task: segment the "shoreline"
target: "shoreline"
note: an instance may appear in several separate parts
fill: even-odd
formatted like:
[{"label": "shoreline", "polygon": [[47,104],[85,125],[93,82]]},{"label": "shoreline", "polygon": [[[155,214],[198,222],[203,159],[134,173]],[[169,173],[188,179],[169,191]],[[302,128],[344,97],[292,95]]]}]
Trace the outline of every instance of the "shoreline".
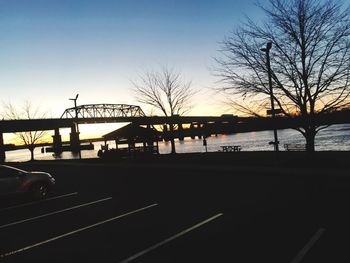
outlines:
[{"label": "shoreline", "polygon": [[255,152],[237,152],[223,153],[219,152],[197,153],[188,153],[166,154],[147,156],[132,156],[121,159],[102,159],[98,158],[76,159],[37,160],[21,162],[4,162],[4,164],[62,164],[60,165],[69,164],[83,165],[93,164],[124,165],[147,164],[158,165],[156,164],[169,165],[184,164],[194,166],[224,166],[228,167],[251,166],[259,167],[260,166],[287,168],[324,168],[347,169],[350,158],[350,151],[327,151],[310,153],[304,152],[290,152],[282,151],[277,153],[272,151],[259,151]]}]

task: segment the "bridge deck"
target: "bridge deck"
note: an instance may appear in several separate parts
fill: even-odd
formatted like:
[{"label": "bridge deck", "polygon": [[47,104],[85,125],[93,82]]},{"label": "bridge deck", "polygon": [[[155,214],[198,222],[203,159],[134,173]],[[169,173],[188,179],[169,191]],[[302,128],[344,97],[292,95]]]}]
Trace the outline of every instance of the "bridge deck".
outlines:
[{"label": "bridge deck", "polygon": [[[78,124],[109,123],[127,123],[132,122],[139,125],[152,125],[175,124],[188,124],[195,123],[212,125],[213,127],[217,124],[225,124],[237,127],[237,131],[246,131],[269,130],[273,129],[275,127],[279,129],[301,127],[305,121],[300,118],[286,118],[280,117],[273,121],[273,119],[269,117],[264,118],[244,117],[238,117],[234,116],[230,117],[222,116],[172,116],[172,117],[156,116],[142,117],[106,117],[59,119],[55,118],[51,119],[1,120],[0,123],[0,133],[5,133],[40,130],[53,130],[57,128],[68,128]],[[326,125],[350,123],[350,111],[330,114],[317,118],[315,116],[315,122],[319,125]]]}]

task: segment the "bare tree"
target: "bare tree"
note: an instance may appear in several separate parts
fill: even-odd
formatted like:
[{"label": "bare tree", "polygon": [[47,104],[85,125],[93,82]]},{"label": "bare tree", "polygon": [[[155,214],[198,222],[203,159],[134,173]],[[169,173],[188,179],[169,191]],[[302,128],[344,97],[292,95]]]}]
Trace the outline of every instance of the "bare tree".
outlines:
[{"label": "bare tree", "polygon": [[269,0],[267,6],[260,6],[267,16],[265,23],[256,23],[249,19],[228,37],[222,43],[221,55],[216,58],[218,65],[215,73],[224,84],[220,90],[230,94],[236,108],[243,109],[247,112],[253,108],[265,108],[269,105],[270,91],[268,83],[268,70],[265,54],[261,50],[268,42],[272,42],[271,57],[271,71],[273,90],[273,100],[285,116],[300,116],[303,120],[303,125],[296,130],[302,133],[306,140],[307,151],[314,151],[314,142],[317,132],[325,127],[316,125],[315,119],[322,114],[338,110],[349,105],[350,85],[350,23],[349,8],[345,9],[339,1],[301,0]]},{"label": "bare tree", "polygon": [[[190,109],[191,105],[191,99],[195,92],[191,86],[191,82],[185,82],[182,78],[181,74],[179,73],[164,67],[160,72],[147,72],[140,76],[138,81],[133,81],[134,91],[137,101],[144,104],[151,106],[166,116],[182,115]],[[171,152],[175,154],[175,145],[173,135],[170,139],[171,143]],[[174,125],[170,124],[170,131],[172,135],[174,130]]]},{"label": "bare tree", "polygon": [[[5,119],[9,119],[13,120],[20,119],[30,119],[45,118],[45,114],[40,114],[38,108],[33,108],[30,102],[27,101],[22,108],[19,109],[15,107],[10,103],[4,103],[4,112],[3,114]],[[19,141],[24,144],[31,154],[31,160],[34,160],[34,150],[37,144],[43,141],[43,138],[47,136],[48,132],[46,131],[30,131],[28,132],[18,132],[14,133]]]}]

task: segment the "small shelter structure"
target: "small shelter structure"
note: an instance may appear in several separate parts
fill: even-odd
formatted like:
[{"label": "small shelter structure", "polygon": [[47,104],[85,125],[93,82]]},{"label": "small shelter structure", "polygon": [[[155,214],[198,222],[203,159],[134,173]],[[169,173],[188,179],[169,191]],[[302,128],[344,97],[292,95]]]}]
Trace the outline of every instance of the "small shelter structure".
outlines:
[{"label": "small shelter structure", "polygon": [[[121,128],[109,133],[102,136],[105,142],[104,152],[101,154],[114,152],[117,154],[128,154],[149,153],[153,154],[155,153],[159,153],[158,145],[158,141],[162,139],[161,133],[153,128],[149,127],[146,128],[136,124],[131,123]],[[116,149],[108,149],[107,141],[115,141]],[[119,148],[119,144],[126,144],[129,146],[126,148]],[[142,142],[142,146],[136,146],[136,144],[141,144]]]}]

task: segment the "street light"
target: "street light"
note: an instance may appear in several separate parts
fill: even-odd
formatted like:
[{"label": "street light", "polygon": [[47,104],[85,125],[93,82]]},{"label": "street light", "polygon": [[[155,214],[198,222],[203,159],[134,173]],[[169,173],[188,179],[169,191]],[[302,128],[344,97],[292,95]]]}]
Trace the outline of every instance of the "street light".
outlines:
[{"label": "street light", "polygon": [[[77,94],[75,98],[69,98],[69,100],[73,100],[74,101],[75,115],[76,120],[78,117],[77,102],[77,101],[79,94]],[[79,142],[79,146],[78,144],[79,149],[78,153],[79,155],[79,159],[81,159],[81,155],[80,142]],[[76,130],[78,135],[79,136],[79,126],[77,121],[76,123]],[[79,138],[78,136],[78,140],[79,140]]]},{"label": "street light", "polygon": [[77,103],[76,102],[78,98],[79,94],[77,94],[75,98],[69,98],[69,100],[73,100],[74,101],[75,113],[76,116],[74,117],[77,118],[78,116],[77,107]]},{"label": "street light", "polygon": [[275,126],[275,113],[273,92],[272,83],[271,71],[270,58],[270,50],[272,47],[272,42],[270,41],[266,44],[266,48],[261,48],[260,50],[266,54],[266,63],[268,71],[268,76],[270,93],[271,109],[272,116],[274,129],[274,142],[271,143],[274,144],[274,150],[278,152],[279,150],[278,144],[279,144],[277,132],[277,130]]}]

